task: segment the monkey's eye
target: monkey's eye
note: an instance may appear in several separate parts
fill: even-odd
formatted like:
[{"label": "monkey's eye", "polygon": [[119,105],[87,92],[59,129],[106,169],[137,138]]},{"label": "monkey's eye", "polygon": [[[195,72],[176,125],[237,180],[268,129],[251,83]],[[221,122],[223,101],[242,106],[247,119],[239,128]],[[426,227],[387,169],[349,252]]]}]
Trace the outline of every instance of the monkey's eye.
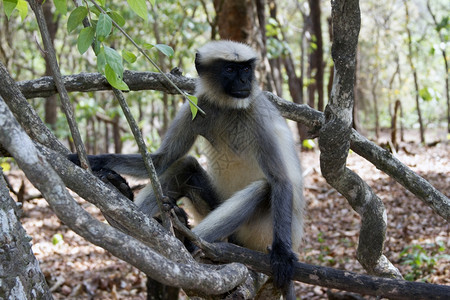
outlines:
[{"label": "monkey's eye", "polygon": [[247,67],[243,67],[243,71],[247,73],[250,71],[250,67],[246,66]]},{"label": "monkey's eye", "polygon": [[229,66],[225,68],[225,70],[227,73],[231,73],[234,72],[234,68],[230,66]]}]

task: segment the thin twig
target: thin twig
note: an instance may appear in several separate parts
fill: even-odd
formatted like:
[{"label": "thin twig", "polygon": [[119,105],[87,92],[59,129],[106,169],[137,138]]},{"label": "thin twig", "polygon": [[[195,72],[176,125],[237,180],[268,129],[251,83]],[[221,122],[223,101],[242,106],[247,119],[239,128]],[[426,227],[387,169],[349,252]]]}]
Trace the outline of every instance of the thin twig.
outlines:
[{"label": "thin twig", "polygon": [[151,180],[151,182],[162,217],[163,225],[167,230],[172,228],[169,216],[163,205],[165,198],[159,181],[158,176],[149,152],[148,151],[143,138],[136,121],[133,117],[124,97],[121,91],[114,88],[113,87],[113,91],[116,97],[117,98],[132,131],[135,139],[137,143],[145,165],[146,169]]},{"label": "thin twig", "polygon": [[30,5],[35,14],[36,18],[42,37],[45,49],[45,57],[53,76],[61,100],[62,108],[66,116],[67,120],[80,161],[81,166],[85,169],[89,169],[89,163],[87,159],[86,150],[81,137],[73,112],[65,85],[58,65],[54,47],[53,46],[43,12],[41,4],[34,0],[29,0]]}]

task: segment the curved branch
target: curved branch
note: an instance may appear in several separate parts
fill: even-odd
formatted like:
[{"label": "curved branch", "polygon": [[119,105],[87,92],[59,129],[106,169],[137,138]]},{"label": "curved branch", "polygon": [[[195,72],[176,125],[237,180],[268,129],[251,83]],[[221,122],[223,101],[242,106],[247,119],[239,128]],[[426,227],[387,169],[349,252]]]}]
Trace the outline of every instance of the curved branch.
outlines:
[{"label": "curved branch", "polygon": [[325,110],[325,122],[319,132],[320,164],[322,173],[328,183],[344,196],[352,207],[361,217],[361,226],[357,253],[357,257],[362,266],[371,274],[375,274],[379,276],[396,277],[401,278],[401,274],[383,254],[387,222],[386,212],[383,203],[369,186],[355,173],[346,167],[347,156],[350,148],[350,140],[354,99],[354,88],[356,57],[356,51],[361,20],[358,0],[344,0],[342,1],[332,1],[332,22],[333,34],[332,57],[335,65],[334,78],[330,100]]},{"label": "curved branch", "polygon": [[0,89],[0,96],[7,104],[9,108],[28,134],[35,140],[61,153],[69,154],[70,152],[54,135],[50,130],[42,121],[35,111],[27,101],[21,92],[17,84],[10,75],[0,60],[0,81],[2,85]]},{"label": "curved branch", "polygon": [[[446,220],[450,222],[450,200],[427,181],[413,171],[390,153],[368,140],[358,132],[352,129],[350,137],[351,149],[366,159],[406,188],[432,208],[435,212]],[[32,130],[38,126],[34,120],[32,125],[27,122],[28,118],[21,115],[23,111],[20,107],[30,107],[20,92],[27,98],[46,97],[57,93],[52,77],[42,77],[36,80],[22,81],[17,83],[18,88],[10,92],[7,97],[3,95],[5,85],[0,91],[0,95],[4,96],[9,106],[14,101],[14,110],[23,127]],[[269,92],[264,93],[277,107],[285,118],[304,124],[310,128],[313,134],[317,133],[324,123],[325,118],[323,113],[313,109],[307,105],[296,104],[285,100]],[[131,90],[156,90],[172,94],[177,94],[175,90],[164,84],[164,79],[158,73],[146,72],[124,71],[124,80]],[[63,77],[67,90],[71,92],[86,92],[112,89],[101,73],[82,73]],[[194,92],[196,79],[182,76],[178,69],[174,69],[168,76],[182,89],[190,93]],[[2,71],[2,65],[0,62],[0,78],[7,78]],[[40,120],[44,130],[49,131]],[[44,141],[37,139],[41,143],[47,145]],[[9,77],[15,87],[14,81]]]},{"label": "curved branch", "polygon": [[199,291],[206,294],[221,294],[226,292],[243,282],[248,274],[247,268],[241,264],[233,263],[220,267],[216,270],[194,263],[182,264],[171,261],[156,252],[143,243],[114,228],[99,221],[86,212],[70,195],[62,181],[44,157],[40,155],[28,135],[22,130],[4,102],[0,99],[0,141],[13,156],[30,181],[40,190],[60,220],[66,224],[77,233],[92,243],[107,250],[117,257],[131,264],[144,272],[150,277],[166,284]]},{"label": "curved branch", "polygon": [[[329,288],[333,288],[366,295],[379,296],[391,299],[445,299],[450,292],[450,286],[432,284],[417,282],[411,282],[400,279],[395,279],[363,275],[347,271],[335,269],[327,267],[310,265],[296,261],[293,280]],[[269,256],[263,253],[251,250],[227,243],[216,243],[209,245],[212,251],[204,253],[209,257],[214,260],[225,263],[230,262],[239,262],[246,265],[251,269],[269,275],[271,274],[270,261]]]}]

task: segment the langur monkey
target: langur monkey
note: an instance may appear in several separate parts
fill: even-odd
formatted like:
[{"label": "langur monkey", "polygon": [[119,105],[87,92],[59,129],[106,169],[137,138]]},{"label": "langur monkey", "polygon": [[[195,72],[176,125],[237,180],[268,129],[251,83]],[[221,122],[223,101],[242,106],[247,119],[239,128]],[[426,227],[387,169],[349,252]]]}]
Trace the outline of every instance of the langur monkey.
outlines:
[{"label": "langur monkey", "polygon": [[[163,139],[161,146],[151,157],[158,173],[165,194],[174,200],[185,197],[199,223],[192,231],[210,243],[227,238],[232,242],[248,248],[265,252],[269,251],[275,287],[293,290],[291,281],[297,252],[302,238],[304,201],[302,187],[302,175],[300,163],[292,135],[285,121],[276,108],[261,91],[255,79],[256,53],[246,45],[230,41],[213,41],[200,48],[196,54],[195,64],[199,77],[195,88],[199,106],[206,112],[206,116],[197,116],[193,121],[189,103],[185,103],[180,109]],[[88,157],[93,170],[109,169],[121,174],[147,178],[147,174],[141,155],[104,154]],[[135,202],[143,211],[153,216],[159,212],[151,186],[147,185],[137,196]],[[203,169],[195,158],[187,154],[199,136],[203,139],[203,151],[208,160],[207,171]],[[72,155],[70,160],[77,161],[76,157]]]}]

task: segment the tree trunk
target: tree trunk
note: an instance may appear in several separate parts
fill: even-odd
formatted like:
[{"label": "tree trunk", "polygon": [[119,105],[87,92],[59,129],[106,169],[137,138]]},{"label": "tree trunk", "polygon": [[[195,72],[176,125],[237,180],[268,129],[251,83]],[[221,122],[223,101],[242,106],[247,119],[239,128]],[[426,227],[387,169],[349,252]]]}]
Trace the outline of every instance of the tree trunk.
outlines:
[{"label": "tree trunk", "polygon": [[[441,47],[441,52],[443,57],[445,72],[445,90],[447,106],[447,132],[450,133],[450,91],[449,82],[450,78],[449,73],[449,66],[445,47]],[[446,40],[446,39],[441,32],[442,29],[439,25],[439,23],[436,17],[431,8],[429,0],[427,0],[427,7],[429,12],[432,17],[435,26],[435,30],[436,30],[439,36],[441,43],[445,44]]]},{"label": "tree trunk", "polygon": [[[53,130],[56,128],[57,116],[57,112],[58,102],[57,95],[52,95],[46,99],[45,104],[45,123],[49,125]],[[54,40],[58,29],[58,25],[59,17],[55,18],[51,10],[53,5],[52,1],[46,1],[43,5],[43,10],[45,19],[49,32],[52,44]],[[47,61],[46,62],[45,76],[52,76],[51,70]]]},{"label": "tree trunk", "polygon": [[419,125],[420,127],[420,135],[421,143],[425,143],[424,129],[421,111],[419,97],[419,91],[418,76],[416,68],[413,61],[413,56],[412,41],[411,32],[409,28],[409,14],[408,5],[406,0],[404,0],[405,14],[405,25],[408,37],[408,61],[410,65],[413,74],[415,93],[415,99]]},{"label": "tree trunk", "polygon": [[378,81],[378,79],[377,74],[372,74],[372,92],[371,90],[372,96],[375,119],[374,121],[375,123],[375,133],[376,141],[378,141],[380,137],[379,112],[378,101],[377,93]]},{"label": "tree trunk", "polygon": [[317,91],[317,109],[322,112],[324,107],[323,90],[323,77],[324,73],[323,54],[323,43],[321,25],[321,16],[320,1],[314,0],[309,0],[310,12],[310,21],[312,41],[315,45],[310,55],[310,63],[309,72],[311,77],[314,78],[314,82],[308,86],[309,104],[312,108],[316,107],[315,105],[315,95]]},{"label": "tree trunk", "polygon": [[30,243],[31,239],[26,233],[18,218],[19,211],[17,205],[9,195],[9,191],[3,177],[3,173],[0,167],[0,228],[3,228],[0,237],[0,299],[53,299],[44,276],[40,270],[38,262],[33,254]]},{"label": "tree trunk", "polygon": [[219,34],[221,38],[251,44],[254,24],[254,1],[250,0],[214,0],[214,8],[215,6]]},{"label": "tree trunk", "polygon": [[348,0],[340,2],[336,1],[332,2],[332,14],[333,34],[332,57],[335,64],[335,79],[330,100],[325,110],[325,122],[319,133],[320,163],[321,171],[327,182],[343,195],[352,207],[361,217],[361,225],[357,257],[362,266],[371,274],[375,274],[379,276],[396,277],[401,278],[401,274],[383,254],[386,229],[386,212],[382,202],[368,185],[355,173],[346,167],[347,156],[349,151],[352,120],[352,110],[354,102],[354,85],[356,65],[356,57],[359,31],[361,22],[359,4],[359,0]]},{"label": "tree trunk", "polygon": [[[398,115],[401,114],[401,110],[402,110],[401,106],[401,102],[400,100],[396,100],[395,105],[393,116],[391,122],[391,141],[393,146],[396,151],[398,151],[397,132],[397,125]],[[401,125],[400,125],[401,127],[403,126]]]}]

